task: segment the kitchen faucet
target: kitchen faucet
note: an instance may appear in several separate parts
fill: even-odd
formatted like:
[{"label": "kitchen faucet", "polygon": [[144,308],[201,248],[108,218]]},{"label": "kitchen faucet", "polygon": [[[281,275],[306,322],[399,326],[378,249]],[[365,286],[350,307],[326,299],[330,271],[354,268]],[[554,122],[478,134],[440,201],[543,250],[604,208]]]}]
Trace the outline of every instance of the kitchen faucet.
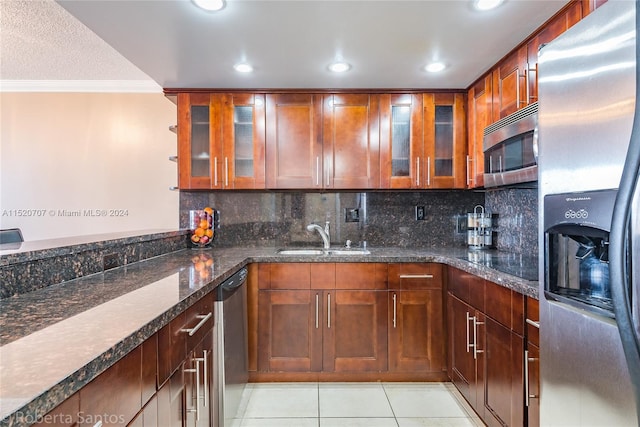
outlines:
[{"label": "kitchen faucet", "polygon": [[318,225],[313,223],[308,225],[306,227],[308,231],[310,231],[317,230],[321,237],[322,237],[324,250],[325,249],[329,249],[330,247],[329,224],[331,223],[328,221],[326,221],[324,229],[323,229]]}]

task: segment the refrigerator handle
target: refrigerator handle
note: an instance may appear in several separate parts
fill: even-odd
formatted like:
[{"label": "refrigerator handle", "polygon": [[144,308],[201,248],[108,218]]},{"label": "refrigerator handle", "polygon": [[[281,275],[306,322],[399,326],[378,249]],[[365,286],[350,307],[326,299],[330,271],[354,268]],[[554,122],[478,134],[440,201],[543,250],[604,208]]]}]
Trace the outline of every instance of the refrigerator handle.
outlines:
[{"label": "refrigerator handle", "polygon": [[[633,320],[631,300],[631,292],[638,293],[637,284],[632,283],[631,269],[633,261],[638,262],[638,254],[630,254],[627,259],[628,250],[638,251],[637,247],[629,244],[634,235],[630,235],[632,212],[639,207],[633,207],[634,195],[638,192],[638,184],[640,172],[640,109],[637,101],[640,97],[640,73],[636,73],[636,102],[633,126],[629,146],[621,179],[614,207],[610,236],[609,254],[610,282],[615,315],[633,388],[635,392],[635,399],[638,422],[640,426],[640,338],[637,334]],[[640,31],[636,31],[636,65],[640,59]],[[640,22],[640,5],[636,0],[636,27]]]}]

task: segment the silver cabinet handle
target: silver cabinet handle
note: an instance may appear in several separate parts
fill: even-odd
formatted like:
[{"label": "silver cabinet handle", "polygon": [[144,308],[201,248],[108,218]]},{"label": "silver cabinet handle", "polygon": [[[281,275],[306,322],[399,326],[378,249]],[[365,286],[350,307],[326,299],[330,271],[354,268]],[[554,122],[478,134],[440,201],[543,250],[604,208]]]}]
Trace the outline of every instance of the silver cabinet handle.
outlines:
[{"label": "silver cabinet handle", "polygon": [[228,187],[229,185],[229,170],[228,161],[228,157],[225,157],[225,187]]},{"label": "silver cabinet handle", "polygon": [[197,364],[196,367],[196,376],[198,380],[197,383],[197,394],[196,399],[199,405],[200,398],[199,387],[199,377],[200,379],[199,370],[199,363],[203,361],[203,375],[204,393],[203,398],[204,402],[202,406],[207,407],[208,393],[208,387],[207,378],[208,374],[207,367],[207,351],[204,349],[202,358],[194,358]]},{"label": "silver cabinet handle", "polygon": [[471,184],[471,171],[469,166],[471,161],[471,158],[468,154],[466,157],[466,162],[467,180],[467,186],[470,186]]},{"label": "silver cabinet handle", "polygon": [[422,278],[430,279],[434,277],[432,274],[418,274],[414,275],[410,274],[403,274],[399,276],[402,279],[424,279]]},{"label": "silver cabinet handle", "polygon": [[217,161],[217,157],[214,157],[214,186],[216,186],[217,188],[218,182],[218,170]]},{"label": "silver cabinet handle", "polygon": [[539,329],[540,327],[540,323],[536,321],[532,320],[528,318],[526,319],[526,323],[535,327]]},{"label": "silver cabinet handle", "polygon": [[473,318],[473,325],[474,323],[473,332],[473,336],[474,342],[473,346],[474,352],[474,360],[477,359],[477,354],[482,352],[483,354],[484,350],[480,350],[478,349],[477,338],[477,326],[480,325],[484,325],[484,322],[478,322],[475,316]]},{"label": "silver cabinet handle", "polygon": [[524,71],[525,83],[525,91],[526,97],[524,103],[524,104],[528,104],[530,102],[531,96],[530,98],[529,79],[529,66],[527,62],[527,67]]},{"label": "silver cabinet handle", "polygon": [[530,402],[529,393],[529,356],[528,358],[529,351],[525,349],[524,354],[524,377],[525,397],[526,395],[525,402],[525,407],[529,407]]},{"label": "silver cabinet handle", "polygon": [[315,328],[318,329],[319,327],[319,294],[316,294],[315,299]]},{"label": "silver cabinet handle", "polygon": [[196,318],[201,319],[199,323],[193,328],[189,329],[184,328],[179,330],[182,332],[188,333],[189,336],[193,336],[204,324],[208,319],[212,317],[213,314],[214,313],[210,312],[206,315],[197,315]]},{"label": "silver cabinet handle", "polygon": [[516,70],[516,98],[517,102],[516,107],[518,109],[520,108],[520,104],[522,104],[522,102],[520,98],[520,80],[521,76],[520,73],[520,69]]},{"label": "silver cabinet handle", "polygon": [[396,328],[397,310],[397,297],[396,293],[393,293],[393,326],[394,330]]},{"label": "silver cabinet handle", "polygon": [[208,381],[208,366],[207,368],[208,361],[207,352],[205,349],[203,352],[203,362],[204,369],[203,367],[204,391],[204,406],[206,409],[209,398]]},{"label": "silver cabinet handle", "polygon": [[416,186],[419,187],[420,185],[420,158],[418,157],[416,157]]},{"label": "silver cabinet handle", "polygon": [[93,427],[101,427],[103,426],[103,422],[104,421],[100,420],[96,422]]},{"label": "silver cabinet handle", "polygon": [[196,399],[196,404],[195,408],[185,408],[187,413],[191,413],[196,412],[196,419],[199,420],[199,367],[199,363],[196,359],[196,368],[187,368],[183,369],[183,373],[191,373],[195,374],[196,390],[196,396],[192,400]]},{"label": "silver cabinet handle", "polygon": [[472,345],[470,342],[469,324],[470,320],[475,319],[475,317],[471,317],[469,313],[470,312],[466,312],[466,344],[467,346],[466,350],[468,354]]},{"label": "silver cabinet handle", "polygon": [[431,174],[430,168],[431,170],[430,161],[430,157],[431,156],[427,157],[427,187],[430,187],[430,172]]},{"label": "silver cabinet handle", "polygon": [[327,326],[330,330],[331,324],[331,298],[330,294],[331,293],[327,294],[327,315],[328,322],[327,320]]},{"label": "silver cabinet handle", "polygon": [[316,156],[316,186],[319,186],[320,184],[320,160],[319,156]]}]

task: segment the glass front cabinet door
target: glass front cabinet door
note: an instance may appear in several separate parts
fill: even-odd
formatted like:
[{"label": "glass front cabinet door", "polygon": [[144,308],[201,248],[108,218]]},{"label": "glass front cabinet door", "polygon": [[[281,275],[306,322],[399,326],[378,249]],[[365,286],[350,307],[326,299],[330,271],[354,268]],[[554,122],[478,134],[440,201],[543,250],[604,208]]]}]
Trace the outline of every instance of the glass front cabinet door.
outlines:
[{"label": "glass front cabinet door", "polygon": [[265,118],[264,95],[259,94],[193,93],[179,93],[178,98],[178,139],[179,189],[263,189],[265,181],[264,155],[265,145]]}]

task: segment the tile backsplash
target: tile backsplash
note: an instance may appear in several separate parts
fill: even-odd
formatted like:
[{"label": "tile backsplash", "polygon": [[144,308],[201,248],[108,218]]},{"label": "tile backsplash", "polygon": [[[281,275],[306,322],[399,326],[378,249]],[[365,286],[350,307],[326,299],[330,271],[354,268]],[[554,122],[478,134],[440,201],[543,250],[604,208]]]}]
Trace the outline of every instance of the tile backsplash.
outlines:
[{"label": "tile backsplash", "polygon": [[[465,233],[456,233],[455,217],[471,211],[478,204],[484,204],[484,193],[468,191],[400,192],[333,192],[329,193],[281,192],[193,192],[181,191],[180,196],[180,226],[186,229],[188,222],[188,210],[210,206],[219,210],[221,228],[216,233],[214,244],[219,247],[244,245],[251,246],[269,246],[322,245],[320,235],[306,230],[306,224],[315,223],[324,227],[325,221],[329,221],[332,245],[343,245],[349,239],[355,247],[365,240],[369,246],[426,247],[465,245]],[[359,209],[360,222],[345,222],[345,209]],[[415,217],[415,206],[425,206],[425,220],[418,221]]]}]

